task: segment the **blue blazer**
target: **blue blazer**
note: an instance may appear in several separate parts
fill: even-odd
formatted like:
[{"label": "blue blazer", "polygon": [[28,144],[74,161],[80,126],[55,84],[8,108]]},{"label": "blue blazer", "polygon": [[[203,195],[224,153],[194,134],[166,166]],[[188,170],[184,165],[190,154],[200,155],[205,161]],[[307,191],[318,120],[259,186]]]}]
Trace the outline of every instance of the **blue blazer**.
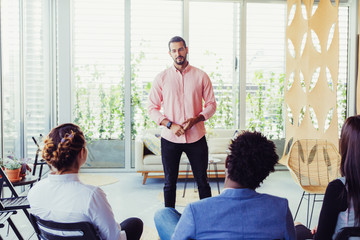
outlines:
[{"label": "blue blazer", "polygon": [[190,239],[252,239],[296,239],[293,219],[286,199],[266,194],[261,194],[249,189],[225,189],[220,195],[213,197],[204,199],[187,205],[176,227],[172,240]]}]

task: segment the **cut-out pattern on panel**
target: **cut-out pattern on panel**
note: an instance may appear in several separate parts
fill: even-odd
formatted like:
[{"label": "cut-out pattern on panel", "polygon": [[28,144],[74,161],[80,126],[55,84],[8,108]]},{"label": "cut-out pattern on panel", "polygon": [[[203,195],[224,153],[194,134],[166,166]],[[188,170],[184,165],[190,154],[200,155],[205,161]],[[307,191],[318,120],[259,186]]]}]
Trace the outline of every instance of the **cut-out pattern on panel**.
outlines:
[{"label": "cut-out pattern on panel", "polygon": [[314,30],[311,30],[311,36],[314,48],[320,53],[321,53],[321,48],[320,41],[318,37],[318,36]]},{"label": "cut-out pattern on panel", "polygon": [[310,16],[313,16],[317,10],[318,8],[318,6],[317,5],[313,5],[312,8],[312,15]]},{"label": "cut-out pattern on panel", "polygon": [[324,128],[324,132],[326,132],[330,125],[333,117],[334,108],[331,108],[328,113],[326,118]]},{"label": "cut-out pattern on panel", "polygon": [[291,40],[289,38],[288,41],[288,47],[290,55],[294,58],[295,58],[295,49],[293,44]]},{"label": "cut-out pattern on panel", "polygon": [[[288,0],[288,15],[286,31],[287,50],[286,69],[286,78],[288,81],[285,87],[285,104],[287,113],[286,116],[286,138],[287,148],[290,139],[294,141],[301,139],[324,139],[337,146],[339,137],[338,128],[338,124],[337,103],[336,98],[338,89],[339,55],[339,47],[338,14],[339,0],[324,1],[304,0]],[[284,155],[280,162],[286,164],[287,159]],[[316,151],[323,151],[319,147]]]},{"label": "cut-out pattern on panel", "polygon": [[333,83],[333,82],[330,71],[328,67],[326,67],[326,76],[328,85],[332,92],[334,90]]},{"label": "cut-out pattern on panel", "polygon": [[295,73],[293,72],[292,72],[289,77],[287,87],[288,92],[291,88],[294,82]]},{"label": "cut-out pattern on panel", "polygon": [[[308,14],[306,13],[308,13],[307,9],[305,5],[307,4],[306,1],[303,0],[302,3],[302,13],[304,20],[309,20],[308,18]],[[310,17],[312,17],[316,11],[317,7],[316,6],[312,6],[310,10],[311,14]],[[310,9],[310,6],[309,7]]]},{"label": "cut-out pattern on panel", "polygon": [[311,79],[309,87],[309,92],[311,92],[316,85],[318,81],[320,74],[320,67],[318,67],[314,72]]},{"label": "cut-out pattern on panel", "polygon": [[302,9],[302,15],[305,20],[308,20],[307,12],[306,7],[303,3],[301,7]]},{"label": "cut-out pattern on panel", "polygon": [[334,36],[335,28],[336,24],[334,23],[330,29],[328,40],[327,45],[327,50],[329,50],[329,46],[330,47]]},{"label": "cut-out pattern on panel", "polygon": [[289,13],[288,20],[288,26],[290,26],[295,16],[296,8],[296,4],[293,4]]},{"label": "cut-out pattern on panel", "polygon": [[294,119],[293,120],[293,115],[290,107],[287,105],[287,116],[290,123],[291,124],[293,125]]},{"label": "cut-out pattern on panel", "polygon": [[306,106],[303,106],[300,111],[299,117],[298,126],[300,126],[304,118],[306,110]]},{"label": "cut-out pattern on panel", "polygon": [[307,33],[305,33],[302,39],[301,47],[300,52],[300,56],[304,55],[303,54],[303,53],[307,39]]},{"label": "cut-out pattern on panel", "polygon": [[306,93],[306,86],[303,73],[302,72],[301,70],[300,72],[300,84],[304,92]]},{"label": "cut-out pattern on panel", "polygon": [[310,118],[313,125],[316,130],[319,130],[319,126],[318,121],[314,110],[310,105],[309,108]]}]

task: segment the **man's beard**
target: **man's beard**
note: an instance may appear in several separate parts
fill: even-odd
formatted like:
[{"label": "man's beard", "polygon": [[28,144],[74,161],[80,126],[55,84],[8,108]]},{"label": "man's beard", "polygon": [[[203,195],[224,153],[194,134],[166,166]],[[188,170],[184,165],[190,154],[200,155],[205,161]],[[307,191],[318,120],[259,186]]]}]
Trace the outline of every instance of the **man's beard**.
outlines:
[{"label": "man's beard", "polygon": [[186,59],[186,57],[181,57],[182,59],[182,61],[178,60],[179,58],[179,57],[175,59],[174,58],[174,62],[178,65],[183,65],[185,63]]}]

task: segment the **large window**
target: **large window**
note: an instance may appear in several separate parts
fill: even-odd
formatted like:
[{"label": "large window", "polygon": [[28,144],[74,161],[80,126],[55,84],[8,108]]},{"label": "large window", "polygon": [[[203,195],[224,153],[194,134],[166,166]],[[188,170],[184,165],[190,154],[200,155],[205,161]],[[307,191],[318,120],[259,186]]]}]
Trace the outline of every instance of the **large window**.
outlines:
[{"label": "large window", "polygon": [[156,127],[155,123],[149,118],[147,111],[147,99],[151,84],[155,76],[163,70],[171,65],[172,61],[168,53],[168,42],[172,36],[182,35],[182,5],[181,1],[171,1],[155,0],[151,1],[145,0],[131,0],[131,81],[132,123],[132,136],[133,140],[144,128]]},{"label": "large window", "polygon": [[[103,1],[91,0],[72,0],[72,67],[74,96],[73,119],[75,123],[80,125],[88,141],[88,158],[87,165],[93,167],[125,167],[124,146],[124,126],[125,122],[124,103],[125,98],[124,89],[124,2],[117,0],[107,0]],[[99,149],[105,148],[107,150],[99,152]],[[102,140],[114,140],[112,141],[100,141]]]},{"label": "large window", "polygon": [[[190,1],[184,6],[183,1],[174,1],[158,0],[154,1],[138,0],[130,0],[130,9],[129,32],[124,32],[125,1],[107,1],[103,4],[97,1],[73,0],[73,79],[76,91],[74,114],[74,121],[81,125],[89,139],[124,139],[124,97],[128,91],[131,97],[131,124],[131,139],[124,140],[129,141],[135,139],[143,129],[157,127],[149,117],[147,111],[147,98],[153,79],[158,73],[172,64],[167,45],[170,38],[176,35],[185,36],[189,47],[189,63],[206,71],[212,80],[218,106],[216,114],[206,122],[207,128],[238,128],[243,125],[248,129],[260,131],[274,140],[285,137],[284,120],[284,87],[286,58],[285,58],[286,2],[268,3],[252,1]],[[342,7],[340,12],[341,20],[340,27],[346,35],[348,24],[347,7]],[[123,43],[130,33],[130,64],[124,61]],[[342,41],[341,46],[341,66],[346,70],[347,62],[347,42]],[[124,85],[124,71],[126,66],[130,66],[131,75],[129,89]],[[344,118],[343,104],[345,98],[342,98],[339,111],[340,119]],[[94,166],[113,166],[109,162],[89,163]],[[116,160],[120,164],[115,166],[124,166],[122,155]],[[339,84],[340,91],[345,91],[344,84]],[[241,46],[245,41],[245,50],[241,50]],[[339,99],[345,96],[344,92],[339,94]],[[239,89],[242,85],[246,90]],[[347,76],[345,71],[342,76]],[[242,90],[246,95],[241,95]]]},{"label": "large window", "polygon": [[190,2],[189,10],[189,59],[191,64],[204,70],[209,76],[212,82],[217,103],[217,110],[214,116],[205,122],[208,128],[237,128],[239,119],[238,117],[239,89],[239,70],[238,65],[239,53],[238,48],[239,42],[240,20],[239,22],[240,7],[240,3],[224,2]]},{"label": "large window", "polygon": [[36,137],[49,131],[51,114],[50,113],[50,88],[51,78],[50,74],[51,64],[49,57],[49,1],[43,0],[21,1],[1,0],[1,28],[2,70],[2,124],[3,130],[2,143],[3,155],[6,156],[9,152],[14,154],[18,157],[24,156],[34,158],[36,146],[32,140],[32,136]]},{"label": "large window", "polygon": [[[158,73],[174,64],[168,53],[168,40],[175,35],[184,36],[190,49],[188,57],[190,64],[204,70],[211,77],[218,106],[216,114],[206,122],[206,128],[243,128],[261,131],[270,138],[277,139],[285,136],[284,122],[285,118],[283,101],[286,58],[285,60],[286,1],[257,1],[235,0],[231,1],[135,0],[0,0],[1,22],[1,112],[0,152],[3,157],[10,151],[19,156],[33,157],[35,149],[31,137],[46,133],[58,123],[74,122],[80,125],[87,137],[89,150],[88,167],[112,167],[129,169],[133,167],[131,146],[144,129],[158,127],[149,117],[147,111],[147,98],[153,80]],[[346,100],[348,76],[348,34],[350,14],[348,4],[342,2],[339,12],[340,48],[338,99],[339,127],[346,116]],[[56,66],[59,71],[57,77],[54,70]],[[62,24],[65,18],[70,25]],[[58,18],[58,25],[52,24]],[[58,65],[53,64],[56,58]]]},{"label": "large window", "polygon": [[283,102],[284,94],[285,66],[286,62],[285,55],[285,42],[286,4],[252,3],[247,4],[246,27],[246,125],[248,129],[260,131],[274,139],[279,139],[284,137],[284,106]]},{"label": "large window", "polygon": [[21,154],[20,123],[21,101],[20,94],[21,88],[19,71],[21,62],[20,55],[20,16],[19,1],[3,0],[1,2],[1,32],[2,44],[1,42],[3,64],[2,65],[2,102],[3,110],[2,108],[3,122],[3,154],[5,155],[9,152],[13,152],[19,155]]}]

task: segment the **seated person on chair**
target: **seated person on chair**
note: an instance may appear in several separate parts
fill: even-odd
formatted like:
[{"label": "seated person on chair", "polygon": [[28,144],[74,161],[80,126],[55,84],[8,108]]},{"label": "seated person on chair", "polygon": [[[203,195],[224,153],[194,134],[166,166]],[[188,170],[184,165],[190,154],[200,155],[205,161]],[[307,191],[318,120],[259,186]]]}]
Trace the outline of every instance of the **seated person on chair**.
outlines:
[{"label": "seated person on chair", "polygon": [[129,218],[119,224],[115,221],[113,212],[107,200],[104,192],[98,187],[81,183],[78,174],[81,166],[86,162],[87,156],[86,142],[83,134],[79,127],[71,123],[66,123],[53,128],[45,140],[42,155],[51,168],[51,172],[48,177],[40,181],[29,191],[28,198],[31,209],[31,213],[43,219],[58,222],[79,222],[83,221],[92,223],[102,239],[113,240],[122,239],[126,240],[136,239],[140,239],[143,228],[143,224],[141,220],[137,218]]},{"label": "seated person on chair", "polygon": [[274,171],[274,167],[278,160],[274,143],[266,139],[261,133],[245,131],[236,138],[230,146],[230,154],[225,161],[226,171],[224,190],[220,195],[195,202],[186,206],[182,215],[173,208],[164,208],[157,211],[154,218],[157,229],[161,240],[201,239],[295,239],[295,232],[292,215],[289,209],[287,199],[281,198],[266,194],[257,193],[255,190],[270,173]]},{"label": "seated person on chair", "polygon": [[341,160],[340,169],[342,177],[331,182],[329,184],[326,190],[319,218],[318,226],[316,230],[311,231],[301,224],[296,224],[296,229],[297,239],[307,239],[311,238],[318,239],[334,239],[343,227],[350,227],[359,226],[360,216],[360,131],[360,115],[350,117],[346,120],[342,128],[339,145],[340,149]]}]

